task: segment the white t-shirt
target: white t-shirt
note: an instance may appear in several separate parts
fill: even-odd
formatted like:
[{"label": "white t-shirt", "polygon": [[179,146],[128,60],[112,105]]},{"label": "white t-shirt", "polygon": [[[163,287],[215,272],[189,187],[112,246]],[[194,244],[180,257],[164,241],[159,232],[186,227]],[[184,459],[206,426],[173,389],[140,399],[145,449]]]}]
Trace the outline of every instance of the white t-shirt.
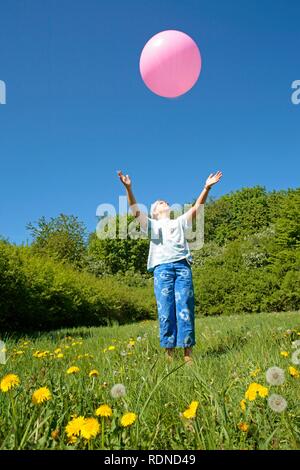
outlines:
[{"label": "white t-shirt", "polygon": [[186,230],[191,226],[192,222],[187,220],[185,213],[175,219],[163,218],[158,220],[147,217],[148,223],[148,234],[150,238],[150,243],[147,266],[147,271],[153,271],[154,267],[160,264],[172,262],[187,259],[188,263],[192,263],[192,258],[189,246],[186,237]]}]

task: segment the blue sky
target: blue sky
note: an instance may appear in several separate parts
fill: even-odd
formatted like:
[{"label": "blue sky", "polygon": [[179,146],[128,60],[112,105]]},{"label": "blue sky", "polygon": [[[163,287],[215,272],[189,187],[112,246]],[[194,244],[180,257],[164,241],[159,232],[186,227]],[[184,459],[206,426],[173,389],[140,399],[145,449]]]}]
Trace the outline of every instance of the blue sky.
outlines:
[{"label": "blue sky", "polygon": [[[0,106],[0,142],[1,176],[0,234],[19,244],[31,240],[25,226],[43,216],[54,217],[61,213],[77,215],[92,232],[96,226],[96,208],[101,202],[118,206],[118,196],[125,193],[116,175],[118,168],[132,176],[134,191],[138,200],[149,206],[154,199],[163,198],[171,203],[192,201],[199,194],[209,173],[222,169],[223,179],[210,193],[216,198],[246,186],[264,185],[269,190],[299,187],[299,143],[300,107],[291,103],[291,83],[300,78],[300,1],[266,0],[44,0],[2,0],[0,9],[0,79],[6,82],[8,103]],[[190,92],[175,100],[162,98],[150,92],[142,82],[139,72],[139,57],[144,45],[151,36],[165,29],[176,29],[186,32],[198,43],[203,61],[200,79]]]}]

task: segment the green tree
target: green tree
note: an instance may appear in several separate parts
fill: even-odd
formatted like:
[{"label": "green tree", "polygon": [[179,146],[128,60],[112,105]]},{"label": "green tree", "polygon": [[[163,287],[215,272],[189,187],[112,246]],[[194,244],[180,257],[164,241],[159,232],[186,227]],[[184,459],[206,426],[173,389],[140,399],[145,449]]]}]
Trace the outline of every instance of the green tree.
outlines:
[{"label": "green tree", "polygon": [[[119,237],[121,216],[117,215],[115,219],[116,225],[116,236],[113,238],[100,239],[95,232],[90,235],[87,247],[87,267],[88,271],[96,275],[107,274],[113,274],[130,270],[145,274],[147,273],[147,262],[149,246],[149,240],[146,238],[131,239],[128,235],[125,239]],[[133,215],[124,216],[127,224],[134,220]]]},{"label": "green tree", "polygon": [[289,190],[285,198],[280,201],[280,205],[277,206],[277,217],[275,225],[275,229],[277,238],[277,243],[283,248],[300,248],[300,188],[294,190]]},{"label": "green tree", "polygon": [[57,261],[69,263],[78,268],[82,268],[85,260],[87,232],[85,225],[75,216],[71,215],[60,214],[60,215],[47,221],[45,217],[41,217],[35,224],[31,223],[27,224],[27,228],[31,234],[33,239],[32,246],[33,253],[43,254],[49,256]]},{"label": "green tree", "polygon": [[239,190],[221,197],[217,200],[209,201],[205,207],[205,241],[215,241],[221,245],[230,240],[233,240],[241,236],[248,235],[256,232],[269,225],[270,221],[269,205],[268,200],[268,194],[263,186],[256,186],[251,188],[243,188]]}]

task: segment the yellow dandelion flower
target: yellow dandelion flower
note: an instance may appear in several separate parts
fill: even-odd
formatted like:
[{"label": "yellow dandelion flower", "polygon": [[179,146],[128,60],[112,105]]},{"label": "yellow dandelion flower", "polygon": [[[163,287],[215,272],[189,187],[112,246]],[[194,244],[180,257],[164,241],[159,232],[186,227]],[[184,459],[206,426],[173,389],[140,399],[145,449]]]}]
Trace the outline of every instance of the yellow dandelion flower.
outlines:
[{"label": "yellow dandelion flower", "polygon": [[281,351],[280,354],[282,357],[287,358],[289,356],[289,352],[285,351]]},{"label": "yellow dandelion flower", "polygon": [[15,353],[18,355],[23,355],[24,353],[24,351],[20,350]]},{"label": "yellow dandelion flower", "polygon": [[54,350],[55,355],[56,354],[61,353],[62,349],[61,351],[61,348],[58,348]]},{"label": "yellow dandelion flower", "polygon": [[112,415],[112,410],[110,406],[105,404],[97,408],[96,413],[95,411],[96,416],[107,417],[111,417]]},{"label": "yellow dandelion flower", "polygon": [[63,358],[64,356],[64,354],[62,353],[58,353],[56,356],[56,358]]},{"label": "yellow dandelion flower", "polygon": [[256,377],[261,370],[262,369],[258,368],[254,370],[255,371],[250,372],[250,376],[252,377]]},{"label": "yellow dandelion flower", "polygon": [[19,377],[15,374],[8,374],[2,378],[0,384],[0,388],[2,392],[6,392],[20,385],[20,381]]},{"label": "yellow dandelion flower", "polygon": [[121,418],[120,423],[121,421],[121,426],[126,427],[130,426],[131,425],[136,421],[137,417],[137,416],[135,413],[131,412],[126,412]]},{"label": "yellow dandelion flower", "polygon": [[295,378],[299,378],[300,377],[300,373],[299,373],[298,369],[292,366],[290,366],[288,370],[289,370],[290,375]]},{"label": "yellow dandelion flower", "polygon": [[49,353],[49,351],[37,351],[32,355],[37,358],[42,358],[46,357]]},{"label": "yellow dandelion flower", "polygon": [[135,345],[135,341],[134,340],[130,340],[128,344],[131,348],[132,347]]},{"label": "yellow dandelion flower", "polygon": [[95,369],[94,369],[90,371],[89,374],[90,377],[95,377],[99,376],[99,372]]},{"label": "yellow dandelion flower", "polygon": [[35,404],[41,404],[51,399],[51,394],[50,390],[46,387],[42,387],[35,391],[32,396],[32,402]]},{"label": "yellow dandelion flower", "polygon": [[100,430],[100,426],[98,420],[95,418],[86,418],[80,431],[82,437],[88,440],[95,437],[99,434]]},{"label": "yellow dandelion flower", "polygon": [[245,393],[245,399],[248,399],[250,401],[254,401],[256,399],[257,391],[257,384],[255,383],[251,383],[253,384],[250,384],[246,392]]},{"label": "yellow dandelion flower", "polygon": [[52,439],[57,440],[58,440],[59,435],[60,433],[59,429],[56,429],[52,431],[51,434]]},{"label": "yellow dandelion flower", "polygon": [[183,412],[183,416],[187,419],[192,419],[196,417],[197,407],[198,409],[199,403],[198,401],[192,401],[188,408]]},{"label": "yellow dandelion flower", "polygon": [[242,411],[245,412],[246,410],[246,400],[244,399],[243,398],[240,402],[240,406]]},{"label": "yellow dandelion flower", "polygon": [[84,424],[85,420],[86,419],[82,416],[78,416],[80,417],[75,417],[70,420],[65,429],[67,434],[68,438],[70,438],[74,436],[79,436],[81,430]]},{"label": "yellow dandelion flower", "polygon": [[249,425],[243,422],[242,422],[238,424],[238,428],[243,432],[247,432],[249,429]]},{"label": "yellow dandelion flower", "polygon": [[72,444],[76,443],[77,439],[75,436],[70,436],[68,439],[68,444]]},{"label": "yellow dandelion flower", "polygon": [[264,397],[268,396],[268,388],[263,386],[261,386],[258,388],[258,392],[259,396],[264,398]]},{"label": "yellow dandelion flower", "polygon": [[254,401],[256,398],[257,394],[256,390],[250,390],[248,389],[245,394],[245,398],[249,400],[250,401]]},{"label": "yellow dandelion flower", "polygon": [[250,384],[246,392],[245,393],[245,398],[249,400],[249,401],[253,401],[257,398],[257,394],[262,397],[266,397],[268,394],[268,388],[261,385],[257,383],[254,382]]},{"label": "yellow dandelion flower", "polygon": [[79,372],[80,371],[79,367],[75,366],[71,366],[69,369],[68,367],[67,374],[74,374]]},{"label": "yellow dandelion flower", "polygon": [[112,351],[116,349],[116,346],[112,345],[107,348],[109,349],[107,350]]}]

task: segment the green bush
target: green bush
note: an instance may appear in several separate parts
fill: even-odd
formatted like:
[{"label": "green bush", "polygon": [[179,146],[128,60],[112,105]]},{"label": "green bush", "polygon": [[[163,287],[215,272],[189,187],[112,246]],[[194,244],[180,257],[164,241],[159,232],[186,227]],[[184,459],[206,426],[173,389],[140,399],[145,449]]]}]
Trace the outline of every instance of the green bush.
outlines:
[{"label": "green bush", "polygon": [[275,230],[271,226],[256,234],[229,242],[221,248],[216,247],[214,242],[207,243],[202,253],[198,252],[194,258],[195,263],[193,268],[196,297],[196,311],[205,315],[212,315],[250,313],[269,311],[299,310],[300,306],[300,251],[296,248],[286,248],[279,244]]},{"label": "green bush", "polygon": [[110,277],[97,279],[91,274],[78,272],[70,266],[56,262],[49,258],[32,254],[31,247],[16,247],[0,242],[0,329],[24,329],[50,329],[64,326],[95,325],[103,325],[115,322],[122,323],[150,318],[155,314],[155,302],[151,287],[131,288]]},{"label": "green bush", "polygon": [[86,260],[86,270],[97,276],[108,274],[125,273],[129,270],[147,275],[147,262],[149,247],[149,240],[146,238],[133,239],[128,236],[127,238],[118,238],[119,230],[119,225],[121,221],[128,226],[135,219],[132,215],[126,216],[117,216],[115,221],[116,225],[116,238],[98,238],[96,233],[90,234],[87,247]]}]

